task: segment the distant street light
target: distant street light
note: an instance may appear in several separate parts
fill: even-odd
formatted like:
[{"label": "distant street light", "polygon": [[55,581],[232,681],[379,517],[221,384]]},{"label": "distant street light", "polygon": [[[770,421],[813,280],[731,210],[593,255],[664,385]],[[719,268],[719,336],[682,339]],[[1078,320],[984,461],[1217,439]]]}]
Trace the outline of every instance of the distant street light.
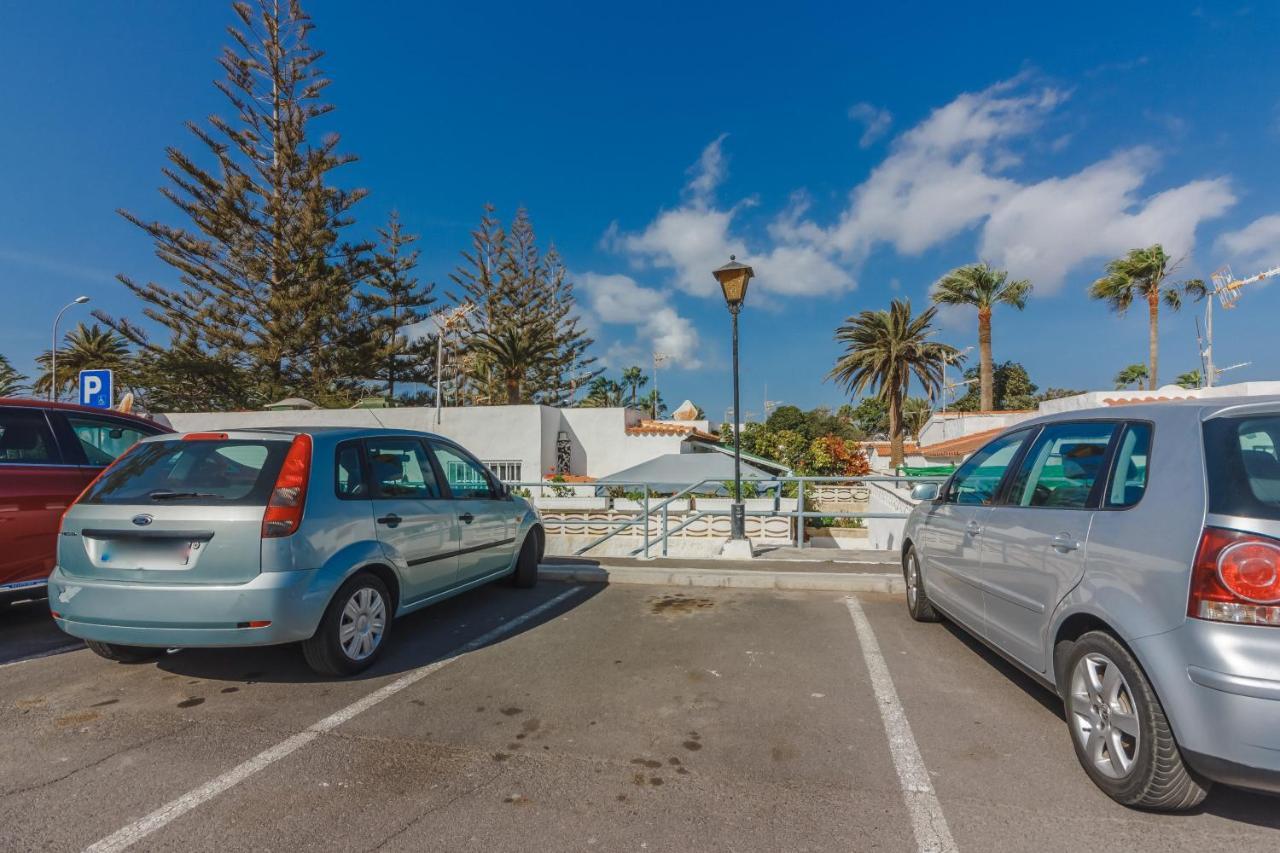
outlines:
[{"label": "distant street light", "polygon": [[[738,316],[745,298],[749,282],[754,273],[751,267],[737,262],[735,256],[731,255],[729,263],[712,272],[719,283],[732,318],[733,407],[736,421],[740,410],[739,387],[739,371]],[[731,507],[731,528],[730,539],[734,541],[745,541],[745,510],[742,502],[741,473],[740,429],[734,428],[734,501]]]},{"label": "distant street light", "polygon": [[431,317],[437,329],[436,386],[435,392],[436,402],[435,421],[437,425],[441,424],[443,391],[442,386],[443,351],[445,337],[456,321],[460,320],[476,308],[476,304],[471,302],[465,302],[451,309],[439,311]]},{"label": "distant street light", "polygon": [[655,350],[652,354],[654,379],[652,400],[651,415],[655,421],[658,417],[658,403],[659,399],[658,384],[658,370],[660,366],[668,361],[670,356]]},{"label": "distant street light", "polygon": [[83,304],[90,301],[90,297],[81,295],[66,305],[58,312],[53,323],[52,338],[49,399],[53,402],[56,398],[57,385],[56,366],[56,358],[58,343],[58,335],[57,331],[59,322],[64,312],[75,305]]}]

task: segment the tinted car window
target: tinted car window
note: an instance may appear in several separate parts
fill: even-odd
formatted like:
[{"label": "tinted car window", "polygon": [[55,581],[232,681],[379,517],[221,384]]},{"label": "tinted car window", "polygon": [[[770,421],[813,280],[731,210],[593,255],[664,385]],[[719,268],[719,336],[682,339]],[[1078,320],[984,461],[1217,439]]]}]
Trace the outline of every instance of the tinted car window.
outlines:
[{"label": "tinted car window", "polygon": [[0,464],[56,464],[60,462],[54,438],[43,412],[37,410],[10,408],[0,408]]},{"label": "tinted car window", "polygon": [[1024,457],[1009,493],[1009,502],[1017,507],[1084,508],[1090,505],[1090,496],[1103,468],[1109,444],[1116,427],[1113,423],[1095,422],[1049,424],[1044,427]]},{"label": "tinted car window", "polygon": [[1247,417],[1215,418],[1204,422],[1204,434],[1209,491],[1209,511],[1214,513],[1276,520],[1280,520],[1280,456],[1276,453],[1280,445],[1280,414]]},{"label": "tinted car window", "polygon": [[441,492],[425,448],[420,440],[408,438],[381,438],[368,440],[366,444],[374,489],[374,497],[386,499],[437,499],[441,497]]},{"label": "tinted car window", "polygon": [[106,418],[99,418],[66,412],[65,417],[84,453],[88,464],[92,466],[104,466],[109,464],[142,438],[152,434],[139,428]]},{"label": "tinted car window", "polygon": [[140,444],[126,455],[97,482],[82,501],[91,504],[143,504],[158,503],[188,505],[265,505],[289,446],[289,442],[235,440],[227,441],[173,440]]},{"label": "tinted car window", "polygon": [[362,449],[358,441],[342,445],[338,450],[336,462],[336,475],[335,487],[337,496],[344,499],[357,499],[370,497],[364,474],[361,455]]},{"label": "tinted car window", "polygon": [[463,499],[489,498],[493,496],[492,488],[488,475],[483,466],[478,462],[445,445],[433,445],[437,459],[448,483],[453,497]]},{"label": "tinted car window", "polygon": [[1108,491],[1106,505],[1110,507],[1121,508],[1135,505],[1140,501],[1147,484],[1151,438],[1151,426],[1147,424],[1128,424],[1119,444],[1111,483]]},{"label": "tinted car window", "polygon": [[983,505],[991,502],[1007,469],[1027,435],[1026,430],[998,438],[986,445],[964,462],[952,477],[947,489],[946,502],[970,505]]}]

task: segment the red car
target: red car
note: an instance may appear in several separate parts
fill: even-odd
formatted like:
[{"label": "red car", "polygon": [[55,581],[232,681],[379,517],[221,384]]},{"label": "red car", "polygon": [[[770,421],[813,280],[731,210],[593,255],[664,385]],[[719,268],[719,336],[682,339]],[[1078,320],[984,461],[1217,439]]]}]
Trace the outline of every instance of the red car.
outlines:
[{"label": "red car", "polygon": [[44,586],[54,564],[57,534],[62,513],[100,471],[141,437],[172,431],[155,422],[115,411],[26,399],[0,398],[0,597],[8,597],[17,591]]}]

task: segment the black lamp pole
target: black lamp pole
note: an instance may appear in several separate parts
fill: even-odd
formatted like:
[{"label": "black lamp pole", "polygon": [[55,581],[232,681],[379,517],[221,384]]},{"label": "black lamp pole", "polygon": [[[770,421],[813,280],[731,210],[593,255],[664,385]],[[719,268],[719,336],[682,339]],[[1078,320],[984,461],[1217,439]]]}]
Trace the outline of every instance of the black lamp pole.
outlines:
[{"label": "black lamp pole", "polygon": [[731,254],[729,263],[712,272],[720,285],[732,318],[732,349],[734,436],[734,498],[730,511],[731,529],[730,540],[745,541],[745,510],[742,501],[740,431],[742,420],[740,407],[739,378],[739,343],[738,320],[749,282],[754,273],[751,267],[736,261],[736,257]]},{"label": "black lamp pole", "polygon": [[742,501],[741,476],[740,427],[741,422],[739,390],[739,346],[738,319],[742,302],[728,304],[732,319],[732,349],[734,432],[734,502],[731,508],[731,540],[745,540],[745,510]]}]

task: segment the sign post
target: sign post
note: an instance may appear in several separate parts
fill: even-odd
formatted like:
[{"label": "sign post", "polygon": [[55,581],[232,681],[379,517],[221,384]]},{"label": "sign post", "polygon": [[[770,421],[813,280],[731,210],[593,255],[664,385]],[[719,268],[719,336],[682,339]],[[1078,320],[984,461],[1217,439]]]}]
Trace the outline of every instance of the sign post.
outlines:
[{"label": "sign post", "polygon": [[87,369],[79,371],[79,401],[81,405],[98,408],[107,409],[111,408],[114,404],[113,371],[109,369]]}]

